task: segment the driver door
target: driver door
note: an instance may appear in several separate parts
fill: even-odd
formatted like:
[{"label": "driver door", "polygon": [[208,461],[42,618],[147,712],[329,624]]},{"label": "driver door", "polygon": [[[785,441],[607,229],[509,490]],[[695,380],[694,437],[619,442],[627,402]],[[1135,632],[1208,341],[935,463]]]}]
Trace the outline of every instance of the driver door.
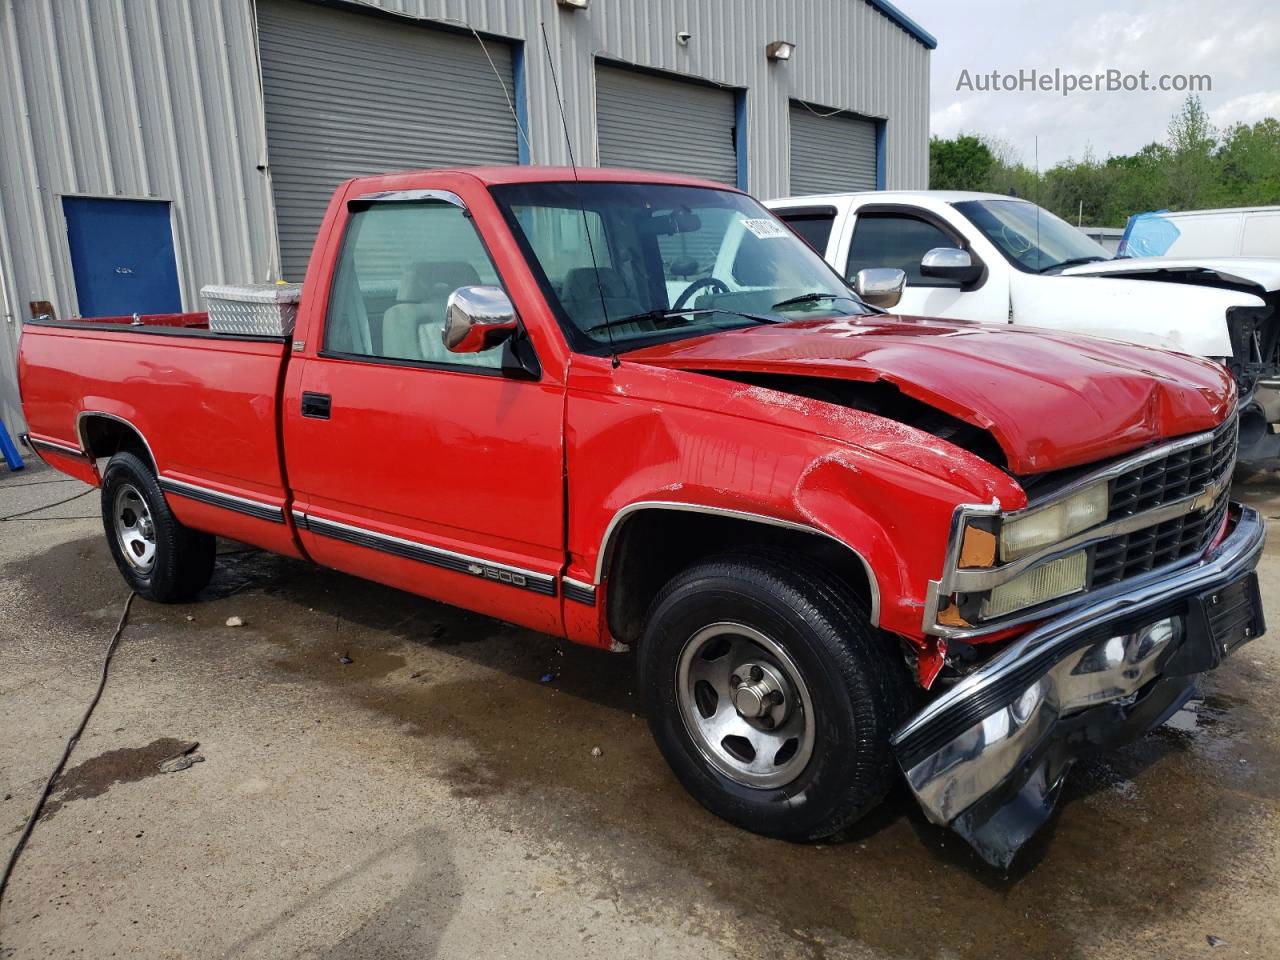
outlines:
[{"label": "driver door", "polygon": [[504,369],[502,346],[478,353],[449,353],[440,336],[449,294],[460,285],[504,285],[460,199],[421,199],[408,190],[405,200],[384,197],[351,210],[327,301],[319,349],[295,354],[282,402],[284,445],[300,538],[311,558],[322,564],[551,633],[560,629],[557,579],[563,560],[563,388],[557,383]]},{"label": "driver door", "polygon": [[937,216],[918,208],[877,205],[873,208],[860,208],[855,216],[843,270],[850,284],[859,270],[871,267],[889,267],[903,270],[908,281],[894,313],[909,315],[1008,323],[1009,293],[1004,271],[988,269],[977,283],[962,286],[959,282],[924,276],[921,270],[921,260],[929,250],[940,247],[966,249],[976,259],[977,255],[959,234]]}]

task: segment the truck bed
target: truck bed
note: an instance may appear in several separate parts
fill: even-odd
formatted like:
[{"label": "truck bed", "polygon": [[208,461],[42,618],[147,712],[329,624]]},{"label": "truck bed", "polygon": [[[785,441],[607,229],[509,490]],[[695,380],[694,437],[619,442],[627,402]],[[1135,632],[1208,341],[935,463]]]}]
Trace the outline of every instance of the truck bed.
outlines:
[{"label": "truck bed", "polygon": [[[63,470],[97,485],[101,459],[114,453],[127,425],[140,436],[159,478],[179,519],[193,528],[211,530],[291,554],[297,553],[285,520],[286,488],[279,444],[279,396],[286,355],[284,339],[231,335],[209,331],[205,314],[192,313],[137,317],[105,317],[60,321],[30,321],[24,326],[18,373],[33,447]],[[233,529],[228,529],[227,511],[214,502],[221,498],[243,503]]]}]

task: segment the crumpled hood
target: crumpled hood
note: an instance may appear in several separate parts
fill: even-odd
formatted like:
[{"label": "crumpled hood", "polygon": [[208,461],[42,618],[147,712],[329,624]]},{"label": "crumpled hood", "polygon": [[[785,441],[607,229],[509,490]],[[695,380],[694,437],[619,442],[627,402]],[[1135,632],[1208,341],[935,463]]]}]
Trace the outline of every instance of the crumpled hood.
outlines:
[{"label": "crumpled hood", "polygon": [[780,374],[892,383],[907,395],[990,432],[1000,445],[1014,474],[1031,474],[1108,459],[1164,439],[1208,429],[1220,423],[1235,406],[1235,385],[1225,368],[1213,362],[1129,344],[1007,326],[884,315],[833,317],[727,331],[627,352],[624,361],[690,371]]},{"label": "crumpled hood", "polygon": [[1096,262],[1067,268],[1062,271],[1062,276],[1109,276],[1141,279],[1150,274],[1159,273],[1202,274],[1209,278],[1217,277],[1226,282],[1254,286],[1266,292],[1280,291],[1280,260],[1262,257],[1181,258],[1173,257],[1137,257]]}]

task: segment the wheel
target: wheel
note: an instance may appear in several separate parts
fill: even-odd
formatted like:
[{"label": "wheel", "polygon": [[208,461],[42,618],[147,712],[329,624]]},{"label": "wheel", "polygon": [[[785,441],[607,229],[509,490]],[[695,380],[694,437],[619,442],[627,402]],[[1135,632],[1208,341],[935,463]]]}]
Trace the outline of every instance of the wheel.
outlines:
[{"label": "wheel", "polygon": [[897,777],[888,739],[912,703],[912,685],[901,656],[891,641],[870,626],[869,615],[828,572],[796,555],[761,551],[727,554],[701,563],[677,575],[654,599],[638,652],[639,677],[650,726],[661,751],[686,789],[714,814],[758,834],[794,840],[816,840],[839,833],[877,805],[888,793]]},{"label": "wheel", "polygon": [[188,600],[208,583],[213,571],[216,541],[212,535],[185,527],[173,516],[151,469],[142,459],[132,452],[119,452],[110,459],[103,476],[101,500],[104,525],[110,549],[121,574],[134,591],[148,600],[167,603]]}]

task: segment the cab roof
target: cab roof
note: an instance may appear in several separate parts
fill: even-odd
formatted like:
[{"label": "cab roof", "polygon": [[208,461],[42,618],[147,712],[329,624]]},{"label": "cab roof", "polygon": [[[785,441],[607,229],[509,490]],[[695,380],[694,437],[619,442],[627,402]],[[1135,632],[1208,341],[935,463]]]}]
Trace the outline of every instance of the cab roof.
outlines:
[{"label": "cab roof", "polygon": [[839,200],[886,201],[901,200],[923,203],[954,203],[977,200],[994,200],[1031,202],[1026,198],[984,192],[952,190],[885,190],[883,191],[856,191],[816,195],[808,195],[771,199],[765,203],[810,204],[830,203]]},{"label": "cab roof", "polygon": [[400,179],[420,174],[437,176],[450,174],[468,176],[486,185],[551,182],[598,182],[643,183],[704,187],[741,192],[737,187],[717,182],[683,175],[622,168],[582,167],[527,165],[508,165],[504,166],[483,166],[411,170],[357,178],[353,181],[362,187],[378,187],[388,176]]}]

